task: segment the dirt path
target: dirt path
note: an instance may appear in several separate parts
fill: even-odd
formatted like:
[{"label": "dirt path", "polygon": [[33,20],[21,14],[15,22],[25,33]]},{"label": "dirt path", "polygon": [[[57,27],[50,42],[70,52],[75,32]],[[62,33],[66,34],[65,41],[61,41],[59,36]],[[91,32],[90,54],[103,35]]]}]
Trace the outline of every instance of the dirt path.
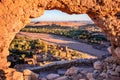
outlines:
[{"label": "dirt path", "polygon": [[109,52],[105,51],[98,50],[94,48],[90,45],[85,43],[82,43],[72,39],[64,37],[54,35],[41,33],[35,33],[25,32],[21,32],[16,35],[32,38],[30,39],[41,39],[48,42],[61,45],[67,46],[72,49],[84,52],[93,56],[100,57],[102,56],[100,55],[109,54],[107,53]]}]

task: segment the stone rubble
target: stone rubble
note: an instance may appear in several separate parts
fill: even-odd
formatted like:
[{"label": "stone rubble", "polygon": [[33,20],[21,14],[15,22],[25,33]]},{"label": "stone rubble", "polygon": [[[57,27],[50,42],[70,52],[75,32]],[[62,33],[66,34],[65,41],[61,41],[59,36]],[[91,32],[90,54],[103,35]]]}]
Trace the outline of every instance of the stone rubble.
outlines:
[{"label": "stone rubble", "polygon": [[[108,63],[110,62],[105,60],[107,59],[103,60],[101,60],[100,62],[100,60],[93,63],[94,70],[91,69],[93,68],[88,68],[92,70],[88,70],[84,68],[85,69],[81,69],[80,66],[76,67],[75,66],[71,67],[68,69],[67,70],[64,75],[60,75],[57,73],[57,74],[54,75],[59,75],[59,76],[58,77],[54,79],[53,78],[51,79],[54,80],[120,80],[120,64],[116,64],[116,62],[114,63]],[[49,80],[48,78],[44,77],[44,79],[40,77],[39,80]],[[109,59],[113,60],[111,61],[116,61],[116,59],[112,57],[109,57]],[[49,74],[46,76],[50,75],[52,76],[50,77],[54,77],[50,74]],[[108,67],[109,65],[109,69]]]},{"label": "stone rubble", "polygon": [[[1,67],[0,65],[0,69],[3,69],[8,68],[9,64],[10,65],[7,60],[7,56],[9,55],[9,46],[14,37],[26,24],[30,22],[30,18],[41,16],[44,12],[44,10],[48,10],[57,9],[67,13],[70,14],[76,13],[77,14],[87,13],[97,25],[99,27],[107,34],[111,41],[113,46],[111,47],[117,46],[117,48],[120,44],[119,39],[120,41],[120,31],[119,27],[120,23],[119,17],[120,11],[120,5],[119,7],[120,0],[84,0],[86,1],[80,0],[45,0],[47,1],[39,0],[0,0],[0,54],[1,62],[0,60]],[[2,62],[4,64],[1,64]]]},{"label": "stone rubble", "polygon": [[[41,74],[34,73],[34,72],[28,69],[23,70],[23,72],[18,72],[14,69],[9,69],[4,72],[1,71],[0,73],[2,74],[10,72],[8,73],[12,73],[13,77],[11,79],[11,75],[7,75],[10,80],[120,80],[120,65],[117,59],[116,58],[111,56],[112,57],[107,57],[106,59],[102,60],[95,60],[97,61],[93,63],[93,68],[92,66],[90,67],[86,67],[89,65],[84,66],[86,65],[83,66],[77,65],[77,67],[75,66],[73,66],[69,68],[66,69],[68,70],[62,69],[57,69],[56,73],[50,73],[46,75],[41,77]],[[49,70],[51,71],[53,70],[49,67],[51,66],[48,66]],[[4,75],[0,75],[1,77]],[[64,65],[65,64],[61,65],[64,66]]]}]

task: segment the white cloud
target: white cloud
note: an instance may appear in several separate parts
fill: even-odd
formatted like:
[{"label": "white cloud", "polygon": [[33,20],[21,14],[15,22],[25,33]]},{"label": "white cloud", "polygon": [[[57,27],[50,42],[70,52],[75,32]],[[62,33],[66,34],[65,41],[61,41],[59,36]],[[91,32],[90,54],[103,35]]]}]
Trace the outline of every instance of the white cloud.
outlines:
[{"label": "white cloud", "polygon": [[43,15],[40,17],[31,19],[31,21],[90,21],[91,20],[89,16],[86,14],[74,14],[70,15],[66,13],[62,12],[58,10],[46,10],[44,14],[45,15]]}]

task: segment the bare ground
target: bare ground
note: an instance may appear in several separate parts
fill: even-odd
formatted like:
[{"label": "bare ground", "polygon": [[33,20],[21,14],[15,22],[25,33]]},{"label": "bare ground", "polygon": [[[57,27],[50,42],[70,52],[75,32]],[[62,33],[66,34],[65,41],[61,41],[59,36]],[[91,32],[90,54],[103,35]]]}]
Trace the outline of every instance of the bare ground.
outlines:
[{"label": "bare ground", "polygon": [[99,50],[92,47],[93,46],[85,43],[79,42],[70,38],[63,37],[50,34],[40,33],[36,33],[24,32],[20,32],[16,35],[32,38],[30,39],[41,39],[41,40],[56,44],[60,45],[67,46],[71,49],[73,49],[79,51],[84,52],[92,56],[101,57],[103,55],[108,54],[108,52],[106,51]]}]

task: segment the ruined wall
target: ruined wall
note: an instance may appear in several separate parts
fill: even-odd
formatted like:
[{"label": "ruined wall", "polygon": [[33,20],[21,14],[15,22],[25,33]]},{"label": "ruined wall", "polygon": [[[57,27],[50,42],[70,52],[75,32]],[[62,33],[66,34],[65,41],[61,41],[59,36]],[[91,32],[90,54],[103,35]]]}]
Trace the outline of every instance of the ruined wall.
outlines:
[{"label": "ruined wall", "polygon": [[57,9],[70,14],[77,13],[75,14],[87,13],[95,22],[98,26],[102,28],[105,33],[110,37],[113,48],[111,49],[115,49],[116,47],[120,47],[120,0],[0,0],[0,69],[7,68],[11,64],[7,62],[7,59],[6,59],[9,54],[8,50],[10,42],[11,42],[17,32],[22,28],[29,22],[29,18],[36,17],[37,17],[43,14],[45,9],[46,10]]}]

